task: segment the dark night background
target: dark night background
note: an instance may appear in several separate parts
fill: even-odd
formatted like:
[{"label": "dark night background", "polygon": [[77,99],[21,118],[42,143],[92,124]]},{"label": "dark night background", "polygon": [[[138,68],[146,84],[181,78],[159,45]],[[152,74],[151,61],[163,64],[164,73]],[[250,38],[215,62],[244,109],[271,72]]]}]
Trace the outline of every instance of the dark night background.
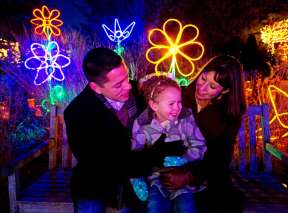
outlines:
[{"label": "dark night background", "polygon": [[11,32],[19,33],[23,32],[23,26],[30,28],[31,11],[41,5],[46,4],[51,8],[58,8],[62,13],[61,17],[64,22],[64,27],[76,29],[85,34],[91,36],[96,32],[102,33],[101,24],[106,22],[107,23],[117,17],[121,20],[131,21],[136,19],[137,25],[137,30],[140,32],[155,26],[161,26],[164,21],[168,18],[177,18],[184,23],[192,23],[199,26],[201,38],[205,42],[206,46],[214,49],[218,49],[233,42],[237,43],[240,37],[242,42],[246,41],[248,34],[257,34],[260,28],[269,22],[287,17],[288,13],[288,5],[287,0],[203,0],[144,0],[65,0],[54,1],[18,0],[1,0],[0,27],[0,32],[4,37],[12,38]]}]

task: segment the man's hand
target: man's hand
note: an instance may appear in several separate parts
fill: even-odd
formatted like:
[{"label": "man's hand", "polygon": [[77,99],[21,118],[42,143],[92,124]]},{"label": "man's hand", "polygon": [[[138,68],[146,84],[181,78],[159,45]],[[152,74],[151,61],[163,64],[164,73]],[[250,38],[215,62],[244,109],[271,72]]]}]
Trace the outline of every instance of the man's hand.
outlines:
[{"label": "man's hand", "polygon": [[163,133],[160,137],[154,144],[151,148],[152,149],[163,158],[167,156],[182,156],[186,151],[187,149],[188,148],[183,145],[183,141],[182,140],[169,142],[164,142],[166,137]]},{"label": "man's hand", "polygon": [[159,171],[160,173],[160,179],[162,184],[169,190],[176,190],[182,188],[187,185],[190,185],[192,182],[193,178],[191,173],[185,169],[184,168],[174,167],[170,167],[168,168],[164,168]]}]

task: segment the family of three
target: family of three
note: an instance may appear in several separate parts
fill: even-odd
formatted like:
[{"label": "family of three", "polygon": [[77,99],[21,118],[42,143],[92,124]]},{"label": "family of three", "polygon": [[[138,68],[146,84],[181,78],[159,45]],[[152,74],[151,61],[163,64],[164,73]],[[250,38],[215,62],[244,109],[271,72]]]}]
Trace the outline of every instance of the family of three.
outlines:
[{"label": "family of three", "polygon": [[129,82],[128,75],[128,69],[123,59],[112,50],[105,48],[95,48],[88,52],[83,61],[83,71],[89,83],[84,89],[69,105],[65,110],[64,115],[69,145],[78,163],[73,169],[71,182],[74,211],[78,213],[131,212],[173,212],[177,213],[202,212],[242,212],[243,195],[233,188],[229,174],[229,166],[237,133],[239,129],[242,115],[245,110],[245,103],[241,67],[238,61],[233,57],[224,55],[215,57],[206,63],[198,77],[187,87],[181,89],[176,82],[168,77],[153,77],[145,81],[140,87],[134,82]]}]

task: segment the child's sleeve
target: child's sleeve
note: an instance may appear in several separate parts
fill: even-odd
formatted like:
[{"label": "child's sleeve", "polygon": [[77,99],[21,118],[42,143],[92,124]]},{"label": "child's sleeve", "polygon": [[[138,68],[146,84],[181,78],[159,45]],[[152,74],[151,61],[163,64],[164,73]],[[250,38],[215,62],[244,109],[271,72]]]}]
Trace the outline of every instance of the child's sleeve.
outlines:
[{"label": "child's sleeve", "polygon": [[194,118],[193,114],[191,114],[185,121],[183,124],[184,128],[183,127],[184,132],[182,133],[186,136],[185,144],[188,148],[184,156],[188,161],[192,161],[199,160],[203,159],[205,153],[207,149],[205,142],[205,139],[197,125]]},{"label": "child's sleeve", "polygon": [[132,133],[132,150],[138,150],[144,148],[145,143],[146,141],[146,137],[145,132],[143,126],[139,125],[139,123],[137,119],[136,119],[133,124]]}]

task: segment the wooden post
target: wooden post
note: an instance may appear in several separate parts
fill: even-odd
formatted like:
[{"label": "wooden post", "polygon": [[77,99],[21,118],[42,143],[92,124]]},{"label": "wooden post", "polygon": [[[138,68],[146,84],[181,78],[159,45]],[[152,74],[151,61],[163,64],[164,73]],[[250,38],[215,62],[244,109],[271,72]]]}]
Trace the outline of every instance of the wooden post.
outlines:
[{"label": "wooden post", "polygon": [[244,116],[243,116],[240,129],[239,132],[239,171],[243,173],[246,172],[246,158],[245,137],[245,121]]},{"label": "wooden post", "polygon": [[62,159],[61,164],[62,162],[62,168],[66,169],[67,168],[71,168],[71,163],[72,159],[71,152],[69,149],[69,147],[67,139],[66,130],[66,126],[64,120],[64,115],[63,117],[64,112],[63,111],[65,107],[62,107],[59,114],[59,118],[61,119],[62,127],[61,127],[63,131],[62,132],[62,138],[61,155]]},{"label": "wooden post", "polygon": [[57,121],[57,106],[53,105],[51,106],[50,117],[50,129],[49,150],[49,169],[51,169],[56,168],[57,164],[57,130],[58,126]]},{"label": "wooden post", "polygon": [[16,213],[18,212],[17,207],[17,189],[16,178],[16,174],[14,171],[12,174],[8,176],[8,187],[9,199],[10,209],[10,213]]},{"label": "wooden post", "polygon": [[248,124],[250,139],[250,172],[256,172],[257,170],[257,163],[256,146],[256,129],[255,116],[257,113],[257,106],[250,106],[248,110]]},{"label": "wooden post", "polygon": [[261,117],[262,130],[263,140],[263,155],[264,171],[269,172],[273,171],[272,170],[272,164],[271,155],[266,149],[266,144],[270,144],[270,139],[269,114],[269,108],[268,104],[264,104],[260,107],[262,107],[262,113],[263,113]]}]

